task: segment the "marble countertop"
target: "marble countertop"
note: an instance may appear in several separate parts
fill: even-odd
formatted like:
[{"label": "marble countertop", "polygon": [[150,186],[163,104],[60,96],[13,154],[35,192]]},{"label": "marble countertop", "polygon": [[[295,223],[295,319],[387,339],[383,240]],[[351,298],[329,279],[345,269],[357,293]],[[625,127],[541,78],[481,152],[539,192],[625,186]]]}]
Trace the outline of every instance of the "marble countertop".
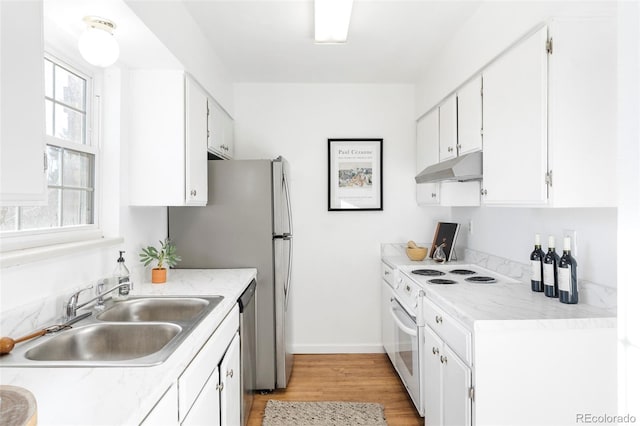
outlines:
[{"label": "marble countertop", "polygon": [[0,384],[18,386],[28,389],[36,398],[38,423],[49,425],[88,425],[139,424],[173,382],[174,383],[190,361],[235,305],[239,296],[256,275],[255,268],[241,269],[199,270],[170,270],[167,284],[136,283],[132,295],[221,295],[225,298],[198,326],[163,364],[151,367],[61,368],[20,368],[6,367],[0,368]]},{"label": "marble countertop", "polygon": [[[616,326],[616,311],[580,303],[573,305],[563,304],[554,298],[548,298],[542,293],[532,292],[528,283],[517,281],[512,283],[507,282],[488,285],[481,285],[462,282],[455,285],[422,285],[426,296],[447,313],[457,319],[471,331],[512,328],[510,329],[555,328],[610,328]],[[429,259],[420,262],[412,261],[401,253],[383,253],[382,261],[393,268],[410,272],[412,267],[443,266]],[[446,262],[446,265],[462,265],[471,263],[462,261]]]}]

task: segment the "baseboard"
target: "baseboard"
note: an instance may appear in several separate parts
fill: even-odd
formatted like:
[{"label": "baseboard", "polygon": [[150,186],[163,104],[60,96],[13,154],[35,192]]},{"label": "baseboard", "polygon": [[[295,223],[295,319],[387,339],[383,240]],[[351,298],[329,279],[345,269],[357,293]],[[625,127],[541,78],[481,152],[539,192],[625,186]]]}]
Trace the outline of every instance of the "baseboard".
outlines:
[{"label": "baseboard", "polygon": [[293,354],[329,354],[360,353],[385,353],[383,345],[292,345],[291,349]]}]

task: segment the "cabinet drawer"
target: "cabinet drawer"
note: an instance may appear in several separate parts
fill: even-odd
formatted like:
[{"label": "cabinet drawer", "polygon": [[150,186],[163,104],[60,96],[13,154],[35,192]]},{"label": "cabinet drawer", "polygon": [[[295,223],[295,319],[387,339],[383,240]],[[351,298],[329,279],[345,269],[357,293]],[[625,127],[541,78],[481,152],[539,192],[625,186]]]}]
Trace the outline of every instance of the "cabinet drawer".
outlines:
[{"label": "cabinet drawer", "polygon": [[393,286],[395,288],[394,282],[395,270],[384,262],[382,262],[382,278],[387,282]]},{"label": "cabinet drawer", "polygon": [[427,298],[423,298],[423,310],[426,325],[430,327],[453,351],[469,365],[472,364],[471,332],[465,328],[456,320],[446,313]]},{"label": "cabinet drawer", "polygon": [[212,335],[182,374],[178,380],[179,408],[179,419],[181,423],[186,417],[200,392],[213,372],[216,368],[226,351],[228,345],[239,328],[239,310],[237,304],[227,316],[220,326]]}]

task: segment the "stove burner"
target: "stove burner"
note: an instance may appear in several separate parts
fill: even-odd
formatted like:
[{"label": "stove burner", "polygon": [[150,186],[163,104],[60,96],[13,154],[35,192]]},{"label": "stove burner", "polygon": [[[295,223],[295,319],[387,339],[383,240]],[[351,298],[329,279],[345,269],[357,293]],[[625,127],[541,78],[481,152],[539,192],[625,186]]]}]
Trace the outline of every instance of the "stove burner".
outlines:
[{"label": "stove burner", "polygon": [[417,269],[412,271],[413,274],[425,276],[439,276],[444,275],[444,272],[436,270],[430,269]]},{"label": "stove burner", "polygon": [[487,276],[474,276],[465,279],[466,281],[474,283],[494,283],[498,281],[495,278]]},{"label": "stove burner", "polygon": [[437,279],[432,279],[428,281],[429,283],[438,284],[456,284],[457,282],[453,280],[448,279],[444,279],[436,278]]},{"label": "stove burner", "polygon": [[476,272],[471,270],[465,269],[455,269],[448,272],[452,273],[450,274],[465,275],[471,275],[476,273]]}]

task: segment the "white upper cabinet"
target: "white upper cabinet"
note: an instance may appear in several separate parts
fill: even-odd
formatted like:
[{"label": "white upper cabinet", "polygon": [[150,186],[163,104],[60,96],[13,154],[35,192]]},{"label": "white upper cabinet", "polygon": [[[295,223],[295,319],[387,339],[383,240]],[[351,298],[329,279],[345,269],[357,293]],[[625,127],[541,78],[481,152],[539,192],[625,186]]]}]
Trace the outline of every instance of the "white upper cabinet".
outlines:
[{"label": "white upper cabinet", "polygon": [[[451,113],[455,113],[455,96],[450,98],[452,101],[432,110],[427,114],[418,120],[416,138],[416,173],[419,173],[427,167],[442,161],[443,148],[442,137],[450,140],[449,146],[453,147],[453,159],[456,155],[455,142],[452,142],[457,132],[455,127],[456,117],[451,117]],[[416,198],[418,205],[465,206],[479,206],[479,181],[471,181],[469,182],[444,182],[422,183],[416,185]],[[447,129],[443,133],[443,128]]]},{"label": "white upper cabinet", "polygon": [[[427,167],[439,162],[439,109],[435,108],[430,112],[417,121],[416,130],[416,173],[419,173]],[[416,185],[416,197],[418,205],[433,205],[439,203],[439,183],[424,183]]]},{"label": "white upper cabinet", "polygon": [[458,142],[457,146],[459,155],[465,154],[471,152],[482,150],[482,77],[480,74],[457,91],[457,114],[458,126],[457,130]]},{"label": "white upper cabinet", "polygon": [[555,19],[506,53],[484,71],[483,94],[484,109],[483,170],[483,203],[507,205],[546,205],[552,207],[603,207],[616,205],[616,151],[606,146],[615,144],[616,137],[616,24],[614,18]]},{"label": "white upper cabinet", "polygon": [[549,37],[552,42],[552,52],[549,56],[549,171],[550,175],[549,202],[553,207],[592,207],[617,206],[616,149],[617,132],[616,125],[617,107],[616,103],[617,77],[616,23],[615,18],[554,19],[549,25]]},{"label": "white upper cabinet", "polygon": [[167,70],[132,70],[130,76],[130,91],[131,124],[130,143],[130,205],[163,206],[206,205],[208,192],[207,167],[207,96],[203,89],[190,77],[181,71]]},{"label": "white upper cabinet", "polygon": [[0,1],[0,194],[0,205],[25,205],[44,204],[46,200],[45,153],[44,71],[43,1]]},{"label": "white upper cabinet", "polygon": [[455,94],[448,97],[439,107],[440,113],[439,161],[442,162],[456,157],[457,155],[458,134],[457,121],[457,102]]},{"label": "white upper cabinet", "polygon": [[207,95],[192,79],[187,78],[185,83],[186,91],[186,108],[185,119],[186,123],[185,134],[185,147],[186,163],[185,167],[186,191],[186,205],[206,205],[208,196],[207,161],[208,112]]},{"label": "white upper cabinet", "polygon": [[234,123],[232,119],[213,99],[208,98],[209,112],[209,122],[208,151],[220,157],[227,159],[233,158],[234,152]]},{"label": "white upper cabinet", "polygon": [[547,202],[547,187],[545,180],[547,169],[547,55],[546,47],[547,28],[543,27],[497,60],[483,72],[483,124],[484,128],[483,149],[483,204],[542,205]]}]

